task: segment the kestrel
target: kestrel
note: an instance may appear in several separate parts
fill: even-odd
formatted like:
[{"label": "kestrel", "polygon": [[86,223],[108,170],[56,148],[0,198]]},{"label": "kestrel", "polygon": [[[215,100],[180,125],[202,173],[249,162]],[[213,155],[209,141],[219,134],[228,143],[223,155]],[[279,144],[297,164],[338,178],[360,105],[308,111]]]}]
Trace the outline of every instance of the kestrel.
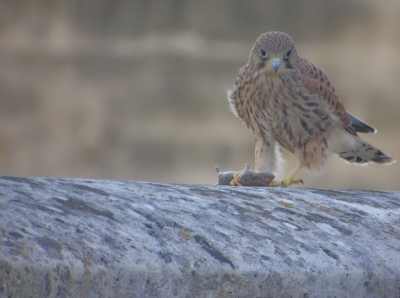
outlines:
[{"label": "kestrel", "polygon": [[249,129],[253,131],[256,143],[255,150],[255,170],[274,172],[279,166],[281,159],[279,145],[294,154],[298,160],[298,165],[283,182],[272,181],[269,186],[288,186],[302,182],[294,177],[303,168],[320,171],[331,153],[336,153],[347,162],[359,164],[366,164],[370,162],[389,164],[393,162],[392,158],[373,146],[360,139],[356,132],[375,132],[375,129],[348,113],[345,109],[334,88],[323,72],[299,54],[291,36],[281,32],[267,32],[258,37],[251,51],[248,63],[240,70],[233,89],[228,92],[228,99],[233,113],[244,121]]}]

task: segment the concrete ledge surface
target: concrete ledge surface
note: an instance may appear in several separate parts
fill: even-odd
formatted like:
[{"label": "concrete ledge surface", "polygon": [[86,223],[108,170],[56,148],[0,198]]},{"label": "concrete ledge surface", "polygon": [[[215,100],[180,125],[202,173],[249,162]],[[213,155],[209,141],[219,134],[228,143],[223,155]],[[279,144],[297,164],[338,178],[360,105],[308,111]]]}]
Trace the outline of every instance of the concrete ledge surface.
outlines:
[{"label": "concrete ledge surface", "polygon": [[0,177],[0,297],[264,297],[400,297],[400,193],[377,191],[342,191],[290,188],[263,188],[193,185],[174,185],[153,183],[46,178]]}]

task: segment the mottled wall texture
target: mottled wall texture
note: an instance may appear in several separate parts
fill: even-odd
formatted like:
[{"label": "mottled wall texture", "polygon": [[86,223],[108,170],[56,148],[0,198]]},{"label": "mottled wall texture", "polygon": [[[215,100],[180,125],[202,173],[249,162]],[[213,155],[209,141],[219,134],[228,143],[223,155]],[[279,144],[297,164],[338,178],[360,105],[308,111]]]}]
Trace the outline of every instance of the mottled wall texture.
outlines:
[{"label": "mottled wall texture", "polygon": [[[0,174],[5,175],[97,178],[185,183],[216,183],[214,166],[218,165],[222,171],[242,169],[245,163],[254,166],[254,140],[250,131],[229,112],[225,91],[234,83],[239,68],[245,64],[254,41],[263,32],[273,30],[284,31],[293,37],[301,54],[316,64],[327,74],[348,110],[378,129],[378,135],[368,135],[363,138],[400,160],[400,140],[398,130],[400,126],[400,1],[350,0],[326,1],[311,0],[303,1],[292,0],[180,1],[175,0],[155,1],[83,1],[79,0],[67,1],[0,1]],[[376,165],[361,167],[346,164],[334,156],[328,164],[324,173],[316,177],[303,172],[300,176],[308,187],[341,188],[358,188],[399,190],[400,163],[387,167]],[[293,167],[294,158],[287,154],[288,162],[287,170]]]}]

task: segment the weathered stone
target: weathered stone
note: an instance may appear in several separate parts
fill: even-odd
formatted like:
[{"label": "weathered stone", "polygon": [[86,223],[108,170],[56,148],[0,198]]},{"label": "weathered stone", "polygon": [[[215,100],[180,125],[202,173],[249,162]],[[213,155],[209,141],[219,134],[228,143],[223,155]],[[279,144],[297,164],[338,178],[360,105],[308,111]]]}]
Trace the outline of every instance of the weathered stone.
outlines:
[{"label": "weathered stone", "polygon": [[321,190],[292,188],[263,188],[195,185],[174,185],[150,183],[69,179],[0,177],[0,297],[289,297],[400,297],[400,196],[399,192]]}]

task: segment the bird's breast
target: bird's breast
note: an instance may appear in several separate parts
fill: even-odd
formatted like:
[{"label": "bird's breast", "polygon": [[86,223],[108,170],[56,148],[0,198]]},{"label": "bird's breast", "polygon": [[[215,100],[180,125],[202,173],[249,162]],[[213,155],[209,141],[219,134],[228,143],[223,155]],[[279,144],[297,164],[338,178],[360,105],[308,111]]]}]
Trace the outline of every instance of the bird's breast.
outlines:
[{"label": "bird's breast", "polygon": [[321,108],[324,104],[316,97],[308,94],[301,84],[301,80],[295,76],[273,76],[259,81],[255,84],[257,92],[248,98],[248,108],[249,112],[254,114],[253,118],[252,126],[258,128],[253,131],[260,131],[261,136],[267,134],[273,137],[281,146],[294,153],[295,148],[303,146],[309,139],[317,135],[324,134],[327,127],[326,122],[321,120]]},{"label": "bird's breast", "polygon": [[242,119],[258,138],[261,138],[269,143],[276,141],[283,147],[292,152],[297,148],[303,146],[309,139],[325,134],[327,129],[329,129],[330,121],[327,117],[328,110],[323,100],[314,95],[310,95],[302,85],[301,78],[291,72],[279,75],[269,76],[265,73],[259,72],[248,72],[244,71],[239,75],[233,91],[229,92],[230,103],[237,116]]}]

